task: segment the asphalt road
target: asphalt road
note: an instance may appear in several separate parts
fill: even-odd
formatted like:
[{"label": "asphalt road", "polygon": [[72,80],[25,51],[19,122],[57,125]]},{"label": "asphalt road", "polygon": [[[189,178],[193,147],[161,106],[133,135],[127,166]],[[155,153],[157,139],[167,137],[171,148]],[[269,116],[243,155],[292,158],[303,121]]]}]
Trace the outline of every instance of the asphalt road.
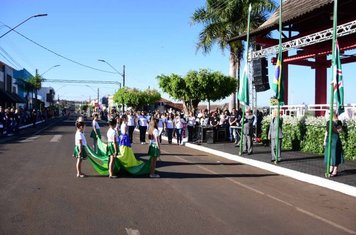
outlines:
[{"label": "asphalt road", "polygon": [[[74,144],[75,125],[70,122],[62,122],[39,133],[0,145],[0,234],[155,234],[261,234],[265,235],[286,234],[356,234],[356,202],[355,198],[258,169],[187,148],[182,146],[163,144],[161,160],[158,164],[158,171],[162,178],[133,177],[125,174],[116,179],[98,176],[91,167],[88,161],[83,161],[83,170],[89,177],[81,179],[75,177],[75,160],[71,157]],[[135,142],[133,148],[138,157],[145,159],[147,155],[148,145],[138,144],[138,133],[135,133]],[[86,131],[87,139],[90,144],[89,127]],[[103,129],[104,136],[107,129]]]}]

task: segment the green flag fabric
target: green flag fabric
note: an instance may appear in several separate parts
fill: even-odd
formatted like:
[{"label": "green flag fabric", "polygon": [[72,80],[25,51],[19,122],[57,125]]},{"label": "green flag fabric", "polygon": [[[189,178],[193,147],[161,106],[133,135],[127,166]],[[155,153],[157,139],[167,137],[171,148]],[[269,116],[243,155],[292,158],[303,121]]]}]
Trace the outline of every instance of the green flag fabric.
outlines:
[{"label": "green flag fabric", "polygon": [[275,93],[275,97],[281,105],[282,104],[284,103],[284,88],[282,72],[282,53],[280,52],[278,56],[278,57],[275,70],[275,74],[272,85],[272,89],[273,89]]},{"label": "green flag fabric", "polygon": [[[142,175],[149,174],[150,170],[151,161],[151,157],[146,161],[137,160],[131,147],[127,146],[120,146],[119,149],[120,151],[118,156],[114,160],[114,165],[113,170],[116,175],[120,170],[125,171],[133,175]],[[96,152],[88,146],[86,146],[87,150],[89,154],[88,159],[92,166],[95,171],[100,175],[108,175],[108,165],[109,157],[106,153],[107,144],[105,144],[100,138],[97,141],[98,148],[97,152]]]},{"label": "green flag fabric", "polygon": [[249,106],[249,92],[248,75],[248,66],[246,62],[245,65],[242,78],[240,80],[238,96],[239,101],[243,104],[247,106]]},{"label": "green flag fabric", "polygon": [[333,80],[334,92],[334,96],[337,103],[338,114],[340,114],[344,112],[344,91],[343,80],[341,63],[340,56],[340,51],[338,43],[338,41],[336,41],[335,61],[334,66],[334,76]]}]

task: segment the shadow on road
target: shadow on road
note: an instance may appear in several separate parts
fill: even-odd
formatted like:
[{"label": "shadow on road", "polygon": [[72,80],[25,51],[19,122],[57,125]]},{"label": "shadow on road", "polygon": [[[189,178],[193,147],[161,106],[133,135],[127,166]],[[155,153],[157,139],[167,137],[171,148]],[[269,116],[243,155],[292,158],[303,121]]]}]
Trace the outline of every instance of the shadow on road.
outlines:
[{"label": "shadow on road", "polygon": [[158,171],[159,175],[160,173],[161,178],[175,178],[179,179],[184,178],[240,178],[261,177],[278,176],[278,174],[211,174],[191,173],[186,173],[172,172],[168,172]]},{"label": "shadow on road", "polygon": [[202,165],[219,166],[223,166],[221,165],[228,166],[233,166],[244,165],[240,163],[225,163],[219,162],[221,163],[215,162],[182,162],[164,161],[158,161],[157,166],[158,164],[158,167],[176,166],[196,165]]},{"label": "shadow on road", "polygon": [[304,157],[306,156],[302,157],[297,157],[289,158],[288,156],[284,158],[283,159],[284,162],[290,162],[304,160],[322,159],[324,157],[320,155],[314,155],[316,156]]}]

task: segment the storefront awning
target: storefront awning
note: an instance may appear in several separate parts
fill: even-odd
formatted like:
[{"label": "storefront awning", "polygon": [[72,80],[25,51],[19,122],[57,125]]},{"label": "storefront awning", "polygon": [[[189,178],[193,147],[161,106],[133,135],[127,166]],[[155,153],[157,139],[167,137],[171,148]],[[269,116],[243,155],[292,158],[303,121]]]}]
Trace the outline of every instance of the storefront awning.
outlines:
[{"label": "storefront awning", "polygon": [[11,92],[4,91],[0,89],[0,99],[5,102],[14,103],[26,103],[26,99],[14,93],[9,93]]}]

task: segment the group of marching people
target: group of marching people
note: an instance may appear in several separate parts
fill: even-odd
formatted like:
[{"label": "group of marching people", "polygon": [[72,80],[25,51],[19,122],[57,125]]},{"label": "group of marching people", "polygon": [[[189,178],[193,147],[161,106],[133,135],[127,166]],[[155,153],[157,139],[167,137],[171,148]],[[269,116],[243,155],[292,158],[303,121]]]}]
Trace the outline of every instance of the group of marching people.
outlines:
[{"label": "group of marching people", "polygon": [[81,166],[82,160],[89,158],[90,162],[98,173],[101,174],[109,175],[109,178],[117,178],[116,172],[122,168],[132,174],[138,175],[147,173],[152,178],[159,178],[160,176],[155,173],[156,163],[157,159],[160,155],[160,148],[159,133],[156,119],[152,118],[149,123],[148,133],[149,143],[149,148],[148,153],[150,157],[148,162],[144,162],[137,160],[131,148],[132,138],[129,137],[129,133],[128,118],[126,114],[113,116],[108,120],[109,128],[107,132],[107,143],[103,143],[100,127],[98,123],[98,113],[93,113],[92,130],[90,136],[93,140],[93,149],[88,145],[84,133],[85,123],[82,117],[79,117],[76,122],[75,146],[73,155],[77,160],[76,165],[77,177],[82,178],[86,176],[86,175],[82,173]]}]

